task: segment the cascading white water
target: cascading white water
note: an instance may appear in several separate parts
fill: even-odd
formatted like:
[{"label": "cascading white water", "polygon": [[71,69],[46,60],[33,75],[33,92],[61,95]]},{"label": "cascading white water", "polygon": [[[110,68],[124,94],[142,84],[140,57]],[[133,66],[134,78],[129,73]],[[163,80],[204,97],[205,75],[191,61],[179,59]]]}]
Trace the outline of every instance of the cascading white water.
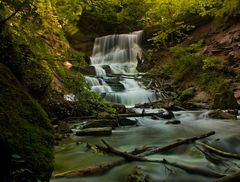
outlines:
[{"label": "cascading white water", "polygon": [[[97,77],[86,77],[87,82],[89,83],[93,91],[100,93],[105,96],[105,99],[115,103],[119,103],[123,104],[127,106],[133,106],[136,104],[149,102],[149,100],[153,101],[157,99],[156,93],[150,90],[146,90],[141,83],[135,80],[137,72],[136,68],[138,63],[138,58],[142,58],[142,50],[140,46],[143,31],[137,31],[129,34],[110,35],[98,38],[95,39],[93,51],[91,58],[91,63],[95,68]],[[129,78],[123,78],[127,76]]]}]

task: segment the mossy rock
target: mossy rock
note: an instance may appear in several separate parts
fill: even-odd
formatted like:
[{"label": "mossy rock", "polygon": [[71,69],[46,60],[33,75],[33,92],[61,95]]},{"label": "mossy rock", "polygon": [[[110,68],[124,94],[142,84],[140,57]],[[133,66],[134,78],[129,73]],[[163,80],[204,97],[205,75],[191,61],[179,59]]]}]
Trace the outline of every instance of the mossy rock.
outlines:
[{"label": "mossy rock", "polygon": [[24,89],[8,68],[1,64],[0,65],[0,120],[1,124],[0,131],[0,144],[1,148],[0,153],[0,177],[1,181],[16,181],[20,182],[37,181],[47,181],[50,179],[53,168],[53,131],[47,116],[41,107]]},{"label": "mossy rock", "polygon": [[179,97],[180,102],[181,101],[185,101],[190,99],[194,97],[195,92],[195,88],[191,87],[187,89],[186,89],[183,91],[182,92],[180,96]]},{"label": "mossy rock", "polygon": [[221,110],[230,109],[238,109],[239,106],[238,105],[237,99],[235,98],[234,93],[230,90],[226,90],[226,89],[221,92],[216,94],[215,93],[214,101],[213,99],[212,109],[223,109]]}]

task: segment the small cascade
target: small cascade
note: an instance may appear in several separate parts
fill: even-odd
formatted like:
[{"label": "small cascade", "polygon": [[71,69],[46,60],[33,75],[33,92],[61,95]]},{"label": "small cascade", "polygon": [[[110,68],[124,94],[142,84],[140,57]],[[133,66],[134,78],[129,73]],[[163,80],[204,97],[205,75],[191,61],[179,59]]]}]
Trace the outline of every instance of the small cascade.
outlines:
[{"label": "small cascade", "polygon": [[150,90],[145,89],[143,84],[139,81],[141,78],[138,73],[136,69],[138,62],[138,58],[140,59],[142,56],[142,50],[140,46],[141,41],[142,37],[142,31],[137,31],[129,34],[110,35],[98,38],[95,39],[93,51],[91,58],[91,65],[95,67],[96,72],[96,76],[86,76],[86,80],[90,85],[92,90],[99,93],[107,100],[116,103],[120,103],[130,107],[136,104],[149,102],[157,99],[157,94]]}]

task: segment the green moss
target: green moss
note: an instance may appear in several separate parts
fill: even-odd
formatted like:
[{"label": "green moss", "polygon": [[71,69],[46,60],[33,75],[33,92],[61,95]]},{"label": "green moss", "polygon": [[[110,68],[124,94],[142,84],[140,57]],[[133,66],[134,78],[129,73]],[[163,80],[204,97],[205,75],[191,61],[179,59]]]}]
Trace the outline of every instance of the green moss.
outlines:
[{"label": "green moss", "polygon": [[[0,102],[0,122],[1,120],[0,134],[1,152],[0,159],[5,163],[1,163],[0,172],[1,179],[5,178],[10,181],[35,181],[38,179],[41,181],[46,181],[50,178],[53,167],[52,163],[53,159],[53,138],[52,129],[47,116],[38,103],[29,96],[10,71],[0,63]],[[16,161],[16,157],[13,156],[19,156],[20,161]]]},{"label": "green moss", "polygon": [[179,96],[179,100],[182,101],[188,100],[189,99],[193,97],[195,92],[196,91],[192,88],[188,88],[190,89],[184,89],[186,90],[182,91],[181,95]]},{"label": "green moss", "polygon": [[40,99],[44,95],[47,93],[50,86],[50,84],[52,80],[53,74],[48,65],[47,61],[41,60],[35,60],[32,58],[31,60],[30,58],[21,65],[20,70],[20,79],[23,84],[28,88],[29,93],[36,98]]}]

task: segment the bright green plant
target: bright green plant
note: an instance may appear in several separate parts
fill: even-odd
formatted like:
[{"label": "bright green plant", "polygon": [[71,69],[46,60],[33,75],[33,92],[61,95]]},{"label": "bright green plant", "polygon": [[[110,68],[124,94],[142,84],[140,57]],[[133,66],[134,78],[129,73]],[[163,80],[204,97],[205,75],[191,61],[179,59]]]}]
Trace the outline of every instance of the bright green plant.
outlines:
[{"label": "bright green plant", "polygon": [[216,67],[220,62],[218,58],[214,56],[209,56],[211,57],[205,57],[207,58],[203,59],[203,68],[202,66],[203,70],[210,69],[214,69],[214,67]]},{"label": "bright green plant", "polygon": [[225,87],[227,87],[227,82],[224,77],[223,74],[219,73],[215,71],[206,71],[202,73],[201,72],[199,81],[200,85],[208,91],[208,93],[212,94],[212,95],[216,93]]}]

